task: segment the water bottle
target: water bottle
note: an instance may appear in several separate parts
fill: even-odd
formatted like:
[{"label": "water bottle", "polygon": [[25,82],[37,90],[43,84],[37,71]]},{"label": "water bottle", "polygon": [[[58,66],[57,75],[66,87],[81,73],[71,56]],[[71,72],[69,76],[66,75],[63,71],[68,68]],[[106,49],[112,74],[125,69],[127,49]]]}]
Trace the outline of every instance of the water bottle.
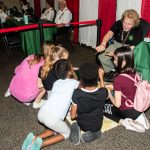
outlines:
[{"label": "water bottle", "polygon": [[25,24],[28,24],[28,15],[24,15],[24,20]]}]

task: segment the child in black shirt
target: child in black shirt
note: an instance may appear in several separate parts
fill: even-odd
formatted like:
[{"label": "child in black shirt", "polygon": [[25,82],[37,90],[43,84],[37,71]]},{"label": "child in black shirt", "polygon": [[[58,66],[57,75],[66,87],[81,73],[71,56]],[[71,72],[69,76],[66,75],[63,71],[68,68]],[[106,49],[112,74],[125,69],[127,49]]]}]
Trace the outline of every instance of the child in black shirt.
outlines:
[{"label": "child in black shirt", "polygon": [[81,139],[84,143],[88,143],[96,139],[101,134],[100,130],[102,126],[103,118],[103,108],[105,101],[108,97],[108,93],[106,88],[98,88],[98,68],[96,64],[89,63],[85,63],[83,64],[82,64],[79,70],[80,81],[80,85],[81,85],[80,89],[76,89],[73,94],[72,98],[71,115],[71,119],[75,119],[77,121],[72,124],[71,128],[70,141],[76,145],[80,143],[80,129],[85,132],[81,135]]}]

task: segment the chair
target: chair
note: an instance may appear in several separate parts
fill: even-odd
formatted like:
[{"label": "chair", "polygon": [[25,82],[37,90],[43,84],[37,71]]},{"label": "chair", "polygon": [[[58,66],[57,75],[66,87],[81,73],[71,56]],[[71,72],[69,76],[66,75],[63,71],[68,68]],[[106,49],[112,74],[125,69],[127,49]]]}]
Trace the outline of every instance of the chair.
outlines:
[{"label": "chair", "polygon": [[[15,32],[11,33],[6,33],[2,35],[2,39],[4,43],[7,50],[8,58],[10,54],[10,50],[13,48],[22,46],[21,45],[21,39],[20,41],[21,38],[19,33],[17,32],[13,33]],[[5,26],[5,23],[2,23],[0,18],[0,22],[1,28],[5,28],[6,24]]]},{"label": "chair", "polygon": [[150,23],[149,23],[143,19],[141,17],[140,22],[141,26],[142,24],[143,32],[143,40],[144,38],[145,37],[147,36],[150,29]]}]

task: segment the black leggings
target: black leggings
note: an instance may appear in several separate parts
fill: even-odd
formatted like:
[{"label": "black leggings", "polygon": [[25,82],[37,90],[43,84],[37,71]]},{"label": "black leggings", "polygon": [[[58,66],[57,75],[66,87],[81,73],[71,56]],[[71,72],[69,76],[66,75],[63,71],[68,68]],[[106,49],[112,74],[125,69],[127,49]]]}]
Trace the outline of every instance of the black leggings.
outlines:
[{"label": "black leggings", "polygon": [[121,119],[130,118],[134,120],[140,116],[141,112],[139,112],[136,110],[132,108],[133,109],[121,110],[113,105],[109,99],[105,101],[104,110],[104,116],[105,116],[110,119],[118,123],[119,123],[120,118]]}]

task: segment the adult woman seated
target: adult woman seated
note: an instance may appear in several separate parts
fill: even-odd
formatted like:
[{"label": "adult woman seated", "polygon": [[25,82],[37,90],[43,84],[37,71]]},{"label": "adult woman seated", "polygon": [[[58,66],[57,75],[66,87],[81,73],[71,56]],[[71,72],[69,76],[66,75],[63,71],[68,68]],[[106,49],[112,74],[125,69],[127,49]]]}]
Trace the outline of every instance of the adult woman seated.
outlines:
[{"label": "adult woman seated", "polygon": [[54,6],[52,4],[52,0],[48,0],[44,1],[46,2],[46,8],[44,12],[43,12],[41,16],[41,20],[46,21],[48,21],[53,22],[54,20],[55,12],[52,6]]},{"label": "adult woman seated", "polygon": [[1,23],[4,23],[7,19],[11,19],[10,18],[5,11],[6,11],[6,7],[3,2],[0,2],[0,15]]},{"label": "adult woman seated", "polygon": [[30,7],[29,2],[28,4],[27,0],[21,0],[19,1],[23,15],[25,14],[26,15],[34,15],[34,12],[32,7]]},{"label": "adult woman seated", "polygon": [[[96,51],[101,53],[97,56],[100,61],[102,65],[105,72],[105,73],[109,74],[114,68],[114,64],[111,57],[116,49],[122,46],[127,45],[134,47],[135,46],[143,40],[142,33],[142,27],[139,23],[140,21],[138,13],[134,10],[132,9],[128,9],[130,10],[126,10],[122,15],[122,19],[118,21],[115,22],[107,33],[104,37],[101,44],[97,47],[96,46]],[[111,44],[106,48],[107,43],[111,40],[109,39],[113,39],[113,43]]]}]

